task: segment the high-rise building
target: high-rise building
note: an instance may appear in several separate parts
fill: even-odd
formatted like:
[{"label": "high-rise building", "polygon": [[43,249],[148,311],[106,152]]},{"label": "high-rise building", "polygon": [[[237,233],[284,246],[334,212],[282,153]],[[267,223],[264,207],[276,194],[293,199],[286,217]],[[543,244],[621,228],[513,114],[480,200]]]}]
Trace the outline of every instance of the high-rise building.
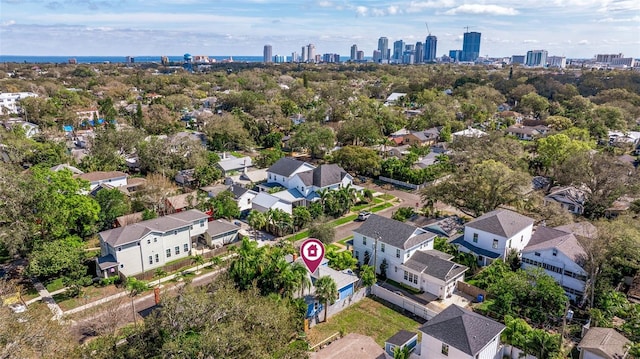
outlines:
[{"label": "high-rise building", "polygon": [[450,50],[449,53],[450,60],[453,62],[457,62],[461,61],[462,57],[462,50]]},{"label": "high-rise building", "polygon": [[272,46],[268,44],[266,45],[264,45],[263,54],[263,62],[265,63],[269,63],[273,62],[272,51]]},{"label": "high-rise building", "polygon": [[609,63],[613,62],[613,60],[617,59],[624,58],[624,55],[621,53],[617,54],[597,54],[596,57],[596,62],[603,63]]},{"label": "high-rise building", "polygon": [[422,42],[417,42],[415,46],[415,63],[423,63],[424,57],[424,46]]},{"label": "high-rise building", "polygon": [[382,54],[380,50],[374,50],[373,53],[373,61],[377,63],[382,61]]},{"label": "high-rise building", "polygon": [[291,57],[291,62],[294,63],[299,62],[299,60],[298,53],[296,52],[292,52]]},{"label": "high-rise building", "polygon": [[318,61],[317,61],[315,51],[315,45],[310,43],[310,44],[307,45],[307,51],[308,61],[311,62],[320,62]]},{"label": "high-rise building", "polygon": [[396,63],[402,63],[404,48],[405,48],[405,44],[403,40],[398,40],[393,43],[393,54],[391,60]]},{"label": "high-rise building", "polygon": [[461,61],[470,62],[476,61],[479,57],[480,53],[481,33],[477,32],[465,32],[463,36],[463,43],[462,56]]},{"label": "high-rise building", "polygon": [[532,50],[527,52],[525,63],[526,66],[533,67],[545,67],[547,63],[547,58],[548,52],[545,50]]},{"label": "high-rise building", "polygon": [[364,51],[360,50],[358,50],[356,56],[356,60],[359,61],[364,61]]},{"label": "high-rise building", "polygon": [[511,59],[511,63],[514,64],[524,64],[525,62],[525,56],[523,55],[512,55]]},{"label": "high-rise building", "polygon": [[414,45],[408,44],[410,45],[405,45],[402,58],[402,63],[407,64],[411,64],[415,63],[415,49]]},{"label": "high-rise building", "polygon": [[389,60],[389,54],[390,52],[388,38],[384,37],[380,37],[378,41],[378,51],[380,51],[381,56],[381,60]]},{"label": "high-rise building", "polygon": [[350,61],[355,61],[357,58],[357,53],[358,51],[356,43],[351,46],[350,55]]},{"label": "high-rise building", "polygon": [[553,68],[553,67],[558,68],[565,68],[566,66],[566,57],[562,56],[548,56],[547,59],[547,63],[548,67]]},{"label": "high-rise building", "polygon": [[308,51],[307,46],[302,46],[301,51],[301,55],[300,62],[307,62],[308,60],[309,59],[307,49]]},{"label": "high-rise building", "polygon": [[424,61],[427,62],[434,62],[436,61],[437,53],[436,55],[437,49],[437,37],[432,35],[428,35],[425,41],[424,50]]}]

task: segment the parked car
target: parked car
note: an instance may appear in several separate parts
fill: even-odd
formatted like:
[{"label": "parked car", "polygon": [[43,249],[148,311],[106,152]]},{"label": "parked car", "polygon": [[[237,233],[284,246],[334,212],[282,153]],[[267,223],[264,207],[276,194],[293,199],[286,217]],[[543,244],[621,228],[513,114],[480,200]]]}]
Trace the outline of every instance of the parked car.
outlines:
[{"label": "parked car", "polygon": [[369,218],[369,217],[371,214],[371,212],[367,211],[361,211],[358,215],[357,220],[360,221],[364,221]]}]

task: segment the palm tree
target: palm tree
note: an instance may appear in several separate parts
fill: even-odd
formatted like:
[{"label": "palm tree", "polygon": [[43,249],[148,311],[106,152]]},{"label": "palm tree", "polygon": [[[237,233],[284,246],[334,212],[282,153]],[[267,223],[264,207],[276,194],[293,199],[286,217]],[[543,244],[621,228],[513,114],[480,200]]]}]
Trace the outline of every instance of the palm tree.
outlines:
[{"label": "palm tree", "polygon": [[163,268],[159,268],[155,270],[154,277],[156,277],[158,278],[158,282],[157,284],[159,287],[160,283],[160,279],[168,274],[167,273],[167,272],[162,269]]},{"label": "palm tree", "polygon": [[320,302],[324,303],[325,307],[325,316],[324,321],[326,321],[328,312],[328,306],[332,304],[337,300],[338,294],[337,286],[334,280],[329,276],[323,276],[318,279],[315,284],[316,290],[316,296]]},{"label": "palm tree", "polygon": [[300,288],[300,297],[304,297],[304,289],[307,288],[310,290],[311,286],[311,282],[308,276],[308,271],[306,267],[299,262],[295,262],[292,266],[292,271],[294,275],[296,285],[299,290]]},{"label": "palm tree", "polygon": [[394,353],[393,358],[396,359],[409,359],[410,355],[410,350],[408,346],[405,346],[401,347],[397,347],[394,349]]},{"label": "palm tree", "polygon": [[525,343],[526,334],[530,329],[525,321],[519,318],[514,318],[508,314],[505,319],[505,330],[502,332],[501,337],[502,341],[511,344],[511,349],[509,357],[512,358],[513,356],[513,348],[516,347],[523,348]]},{"label": "palm tree", "polygon": [[199,274],[200,272],[200,267],[203,263],[204,265],[204,257],[201,255],[197,255],[192,258],[192,261],[197,265],[195,274]]},{"label": "palm tree", "polygon": [[134,324],[137,325],[137,320],[135,307],[134,298],[141,293],[143,293],[147,288],[147,284],[133,277],[127,279],[126,286],[130,293],[129,294],[131,298],[132,309]]},{"label": "palm tree", "polygon": [[254,232],[254,239],[258,240],[258,231],[263,228],[267,225],[267,219],[265,215],[261,212],[254,210],[252,210],[249,214],[247,218],[249,225],[253,228]]}]

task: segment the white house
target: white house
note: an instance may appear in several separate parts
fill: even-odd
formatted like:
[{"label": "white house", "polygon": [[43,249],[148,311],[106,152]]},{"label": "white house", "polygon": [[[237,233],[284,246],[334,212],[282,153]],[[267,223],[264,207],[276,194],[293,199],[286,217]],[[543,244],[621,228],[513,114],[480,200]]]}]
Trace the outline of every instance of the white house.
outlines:
[{"label": "white house", "polygon": [[101,171],[95,171],[97,172],[92,172],[80,174],[75,176],[76,177],[90,182],[90,187],[89,192],[91,192],[97,187],[102,184],[107,184],[114,188],[127,185],[127,179],[128,175],[126,173],[118,171],[111,171],[107,172]]},{"label": "white house", "polygon": [[451,295],[455,289],[458,281],[464,280],[464,273],[468,268],[451,261],[452,256],[433,249],[433,242],[436,235],[424,229],[391,219],[373,214],[357,229],[353,230],[354,236],[353,241],[354,255],[361,265],[367,264],[375,267],[377,273],[381,272],[380,265],[387,263],[386,276],[395,281],[432,294],[442,299]]},{"label": "white house", "polygon": [[253,167],[252,161],[251,157],[247,156],[241,157],[236,157],[230,154],[223,152],[220,156],[221,159],[215,165],[223,172],[223,176],[227,176],[234,172],[247,172],[247,170]]},{"label": "white house", "polygon": [[206,232],[202,236],[210,248],[217,248],[232,243],[239,239],[239,234],[240,227],[226,220],[219,219],[208,222]]},{"label": "white house", "polygon": [[586,203],[587,195],[586,191],[570,186],[562,187],[553,188],[548,195],[544,196],[544,203],[557,202],[563,208],[574,214],[580,215],[584,213],[584,207]]},{"label": "white house", "polygon": [[505,328],[502,324],[481,315],[452,304],[430,320],[419,329],[422,333],[422,340],[420,344],[420,358],[429,359],[437,358],[460,359],[495,359],[502,358],[502,347],[500,343],[500,335]]},{"label": "white house", "polygon": [[623,359],[628,357],[629,346],[632,342],[612,328],[591,327],[586,333],[578,345],[578,349],[580,352],[580,359]]},{"label": "white house", "polygon": [[292,210],[293,208],[292,203],[288,202],[266,192],[259,192],[252,200],[252,209],[263,213],[268,211],[270,209],[274,210],[279,209],[289,214],[292,214]]},{"label": "white house", "polygon": [[467,128],[467,129],[453,133],[452,134],[452,139],[454,139],[458,137],[463,137],[478,138],[483,137],[488,135],[487,133],[478,129],[472,128]]},{"label": "white house", "polygon": [[583,267],[586,259],[586,253],[573,233],[557,229],[541,226],[536,229],[529,243],[522,252],[522,264],[523,268],[534,267],[539,267],[544,269],[546,273],[555,279],[565,290],[567,294],[572,300],[577,301],[583,297],[588,274]]},{"label": "white house", "polygon": [[506,209],[499,209],[487,213],[471,221],[465,225],[464,235],[452,241],[451,243],[457,245],[459,250],[465,252],[474,254],[478,258],[478,262],[482,265],[489,265],[494,259],[505,257],[512,248],[518,252],[522,251],[529,242],[531,238],[534,220],[530,218]]},{"label": "white house", "polygon": [[252,208],[252,200],[256,197],[258,193],[254,191],[238,185],[233,184],[229,189],[234,195],[234,200],[237,202],[239,210],[242,212],[249,212]]},{"label": "white house", "polygon": [[172,261],[189,256],[194,241],[208,229],[207,222],[208,215],[197,210],[190,210],[104,231],[99,233],[101,255],[97,260],[97,267],[98,275],[104,277],[115,274],[119,272],[127,276],[131,276],[159,268]]},{"label": "white house", "polygon": [[11,114],[17,114],[19,109],[18,102],[22,99],[29,97],[38,97],[38,95],[34,93],[30,92],[18,92],[16,93],[0,93],[0,115]]}]

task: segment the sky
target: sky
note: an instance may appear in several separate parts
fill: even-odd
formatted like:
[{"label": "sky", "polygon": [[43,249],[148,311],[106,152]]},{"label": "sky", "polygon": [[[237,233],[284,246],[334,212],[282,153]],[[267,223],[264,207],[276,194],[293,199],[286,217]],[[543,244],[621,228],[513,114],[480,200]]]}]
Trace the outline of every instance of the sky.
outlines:
[{"label": "sky", "polygon": [[243,56],[261,56],[265,44],[272,44],[274,55],[290,56],[293,51],[300,53],[302,45],[314,43],[317,53],[337,53],[347,57],[353,43],[370,58],[380,36],[388,37],[391,48],[393,41],[402,39],[407,43],[424,42],[428,30],[438,38],[437,53],[439,57],[452,49],[461,49],[463,33],[468,30],[482,33],[480,54],[495,57],[523,55],[529,50],[543,49],[554,55],[572,58],[593,58],[596,53],[622,53],[627,57],[640,58],[640,0],[428,0],[424,1],[334,0],[21,0],[0,0],[0,55],[63,56],[108,56],[181,55],[185,53],[214,56],[230,55]]}]

